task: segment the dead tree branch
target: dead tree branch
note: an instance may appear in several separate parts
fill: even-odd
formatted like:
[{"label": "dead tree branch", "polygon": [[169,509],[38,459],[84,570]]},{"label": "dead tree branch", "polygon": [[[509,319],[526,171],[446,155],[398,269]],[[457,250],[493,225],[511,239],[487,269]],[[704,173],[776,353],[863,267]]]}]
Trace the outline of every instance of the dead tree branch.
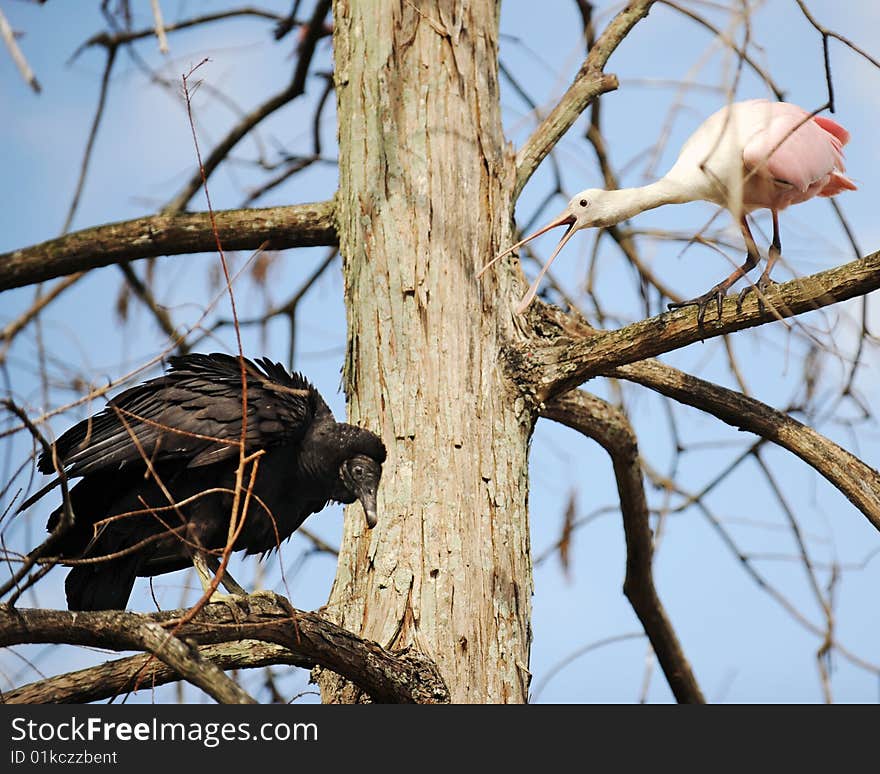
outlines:
[{"label": "dead tree branch", "polygon": [[644,489],[636,436],[626,416],[613,405],[578,389],[556,398],[543,409],[542,416],[564,424],[597,441],[608,453],[612,460],[619,493],[627,548],[627,558],[624,591],[640,620],[656,654],[673,694],[680,703],[705,703],[704,697],[655,588],[653,577],[653,537],[649,522],[649,512]]},{"label": "dead tree branch", "polygon": [[553,109],[541,123],[517,154],[516,163],[516,180],[511,201],[516,200],[527,182],[543,160],[583,112],[593,99],[601,94],[617,89],[618,83],[616,76],[603,73],[603,69],[611,55],[636,24],[646,17],[655,0],[632,0],[609,24],[593,45],[572,84]]},{"label": "dead tree branch", "polygon": [[[142,654],[111,661],[92,667],[37,681],[0,694],[0,702],[8,704],[64,704],[92,702],[107,699],[140,689],[147,690],[181,680],[181,676],[176,670],[149,654]],[[283,646],[252,640],[199,647],[197,653],[200,662],[213,664],[222,670],[249,669],[284,664],[308,668],[312,664]]]},{"label": "dead tree branch", "polygon": [[444,703],[449,701],[448,689],[432,661],[411,650],[392,652],[373,642],[364,640],[313,613],[295,610],[280,596],[254,595],[248,598],[250,614],[245,621],[237,621],[226,604],[208,604],[190,622],[180,625],[185,610],[145,614],[110,611],[73,613],[59,610],[19,609],[0,603],[0,647],[29,643],[50,643],[80,645],[118,650],[143,649],[144,643],[143,624],[159,627],[178,627],[177,638],[200,645],[216,644],[245,640],[257,640],[283,646],[307,661],[326,667],[358,685],[376,701],[400,703]]},{"label": "dead tree branch", "polygon": [[868,293],[880,287],[880,251],[842,266],[775,286],[766,296],[766,309],[759,308],[759,299],[753,294],[738,312],[736,297],[725,299],[720,319],[707,318],[702,326],[696,325],[697,311],[692,308],[665,313],[611,331],[597,331],[572,318],[561,319],[548,305],[533,304],[530,312],[531,320],[542,333],[526,340],[520,347],[511,347],[506,352],[512,375],[526,394],[532,395],[538,405],[577,386],[592,376],[609,372],[613,368],[649,358],[701,341],[811,311]]},{"label": "dead tree branch", "polygon": [[211,662],[204,662],[198,657],[198,653],[182,641],[165,630],[160,624],[147,620],[133,622],[129,620],[120,629],[118,633],[128,637],[132,648],[147,650],[188,681],[202,689],[219,703],[230,704],[256,704],[255,700],[242,689],[216,665]]},{"label": "dead tree branch", "polygon": [[219,211],[215,212],[218,235],[214,234],[208,213],[194,213],[157,215],[84,229],[55,239],[0,255],[0,291],[117,263],[151,257],[215,251],[218,236],[226,250],[284,249],[294,247],[337,244],[334,200],[316,203],[268,208]]}]

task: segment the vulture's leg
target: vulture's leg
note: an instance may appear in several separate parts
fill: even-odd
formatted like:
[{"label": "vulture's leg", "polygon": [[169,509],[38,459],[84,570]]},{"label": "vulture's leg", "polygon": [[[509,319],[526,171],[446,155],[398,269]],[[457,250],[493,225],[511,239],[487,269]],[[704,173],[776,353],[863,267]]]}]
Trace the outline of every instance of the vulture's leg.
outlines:
[{"label": "vulture's leg", "polygon": [[[203,584],[203,588],[207,589],[205,582],[210,584],[220,567],[220,558],[212,554],[206,554],[199,552],[194,556],[193,561],[199,574]],[[238,596],[248,596],[248,592],[243,587],[238,584],[228,571],[224,571],[220,581],[223,586],[230,594]],[[206,577],[202,578],[202,571],[207,571]],[[200,569],[199,564],[201,564],[203,569]]]},{"label": "vulture's leg", "polygon": [[739,279],[758,264],[760,256],[758,249],[750,230],[744,214],[740,223],[747,250],[747,256],[745,262],[731,273],[726,279],[712,287],[709,291],[690,300],[680,302],[670,303],[666,306],[671,310],[691,306],[698,306],[698,326],[702,327],[707,307],[714,301],[717,308],[717,316],[720,321],[722,313],[722,303],[728,289]]},{"label": "vulture's leg", "polygon": [[[215,590],[210,599],[211,603],[220,602],[225,603],[229,609],[236,624],[242,620],[241,614],[243,611],[245,620],[250,612],[247,602],[248,593],[236,582],[228,572],[224,572],[220,582],[229,593],[227,596]],[[192,557],[193,563],[204,591],[209,589],[220,565],[219,559],[215,556],[198,551],[194,551]]]},{"label": "vulture's leg", "polygon": [[[248,592],[236,582],[227,570],[221,580],[222,584],[231,595],[248,597],[261,596],[276,600],[278,596],[275,592],[268,590],[260,590],[252,592]],[[220,565],[220,560],[217,556],[213,555],[205,555],[205,561],[210,571],[209,581],[216,573]]]},{"label": "vulture's leg", "polygon": [[778,214],[775,210],[772,210],[773,233],[772,240],[768,253],[768,260],[764,271],[754,285],[749,285],[741,291],[737,303],[737,308],[740,312],[743,301],[750,291],[756,290],[758,296],[759,312],[764,313],[765,292],[776,283],[770,277],[770,273],[781,256],[781,243],[779,231]]}]

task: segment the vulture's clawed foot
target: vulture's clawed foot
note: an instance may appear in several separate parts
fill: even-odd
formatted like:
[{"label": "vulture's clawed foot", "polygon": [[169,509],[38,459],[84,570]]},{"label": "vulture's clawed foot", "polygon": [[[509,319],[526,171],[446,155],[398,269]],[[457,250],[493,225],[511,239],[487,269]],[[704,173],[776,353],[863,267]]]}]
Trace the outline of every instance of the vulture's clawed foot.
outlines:
[{"label": "vulture's clawed foot", "polygon": [[739,294],[737,301],[737,312],[741,314],[743,302],[750,292],[756,292],[758,296],[758,305],[759,313],[763,314],[765,310],[765,298],[767,291],[778,283],[764,273],[756,282],[745,287]]},{"label": "vulture's clawed foot", "polygon": [[209,601],[210,604],[218,603],[226,605],[235,624],[241,624],[249,618],[251,613],[251,608],[249,600],[249,595],[236,593],[228,594],[222,594],[216,591],[211,597]]},{"label": "vulture's clawed foot", "polygon": [[699,327],[703,327],[706,311],[710,304],[714,301],[717,311],[717,319],[720,320],[722,315],[722,307],[728,286],[728,283],[720,283],[705,293],[690,300],[679,302],[672,302],[667,305],[667,309],[671,310],[693,306],[698,307],[698,315],[697,319]]},{"label": "vulture's clawed foot", "polygon": [[239,624],[249,619],[254,611],[252,604],[256,598],[266,599],[273,606],[288,609],[290,606],[286,599],[275,592],[270,590],[259,590],[251,593],[238,593],[222,594],[216,591],[210,599],[210,603],[222,603],[227,606],[235,623]]}]

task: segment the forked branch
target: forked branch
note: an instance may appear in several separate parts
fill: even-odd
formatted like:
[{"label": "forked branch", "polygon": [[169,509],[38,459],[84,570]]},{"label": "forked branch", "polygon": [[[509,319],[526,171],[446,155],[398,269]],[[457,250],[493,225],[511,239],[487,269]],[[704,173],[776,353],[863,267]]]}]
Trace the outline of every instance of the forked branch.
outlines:
[{"label": "forked branch", "polygon": [[189,622],[180,624],[187,611],[182,610],[145,614],[116,611],[86,612],[16,608],[0,603],[0,647],[29,643],[57,643],[122,650],[143,649],[143,627],[175,629],[178,641],[204,645],[250,640],[272,643],[282,646],[305,662],[322,665],[352,681],[378,702],[407,703],[446,703],[449,699],[448,689],[432,661],[414,651],[391,652],[374,642],[365,640],[313,613],[294,610],[284,598],[262,593],[248,597],[249,615],[245,621],[235,619],[226,604],[209,604]]},{"label": "forked branch", "polygon": [[562,97],[519,151],[516,158],[516,178],[512,201],[516,201],[525,185],[540,164],[596,96],[618,88],[617,76],[604,74],[603,70],[610,56],[638,22],[646,17],[655,0],[632,0],[608,25],[591,48],[574,81]]},{"label": "forked branch", "polygon": [[[703,326],[697,325],[697,309],[689,308],[665,313],[611,331],[594,331],[573,319],[567,327],[574,331],[579,325],[584,335],[536,335],[519,347],[508,350],[507,354],[512,376],[526,393],[532,394],[538,405],[573,388],[595,375],[608,373],[611,369],[656,356],[691,344],[818,309],[859,296],[880,288],[880,251],[842,266],[775,286],[766,296],[766,308],[759,308],[759,299],[753,293],[738,311],[735,297],[725,299],[720,320],[708,314]],[[531,319],[537,330],[549,323],[559,333],[559,321],[550,307],[533,304]]]},{"label": "forked branch", "polygon": [[[119,696],[135,690],[150,690],[182,679],[179,672],[149,654],[141,654],[107,662],[91,667],[33,682],[3,693],[0,697],[0,701],[7,704],[65,704],[94,702]],[[213,664],[221,670],[251,669],[283,664],[308,668],[312,663],[281,646],[252,640],[204,646],[194,649],[199,661]]]}]

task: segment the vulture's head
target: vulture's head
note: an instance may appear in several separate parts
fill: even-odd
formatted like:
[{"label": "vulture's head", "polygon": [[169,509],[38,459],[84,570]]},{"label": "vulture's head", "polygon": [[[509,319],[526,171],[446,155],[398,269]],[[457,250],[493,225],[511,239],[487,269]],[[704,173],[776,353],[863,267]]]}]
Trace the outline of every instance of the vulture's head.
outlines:
[{"label": "vulture's head", "polygon": [[344,423],[338,423],[333,430],[336,443],[338,466],[332,499],[345,504],[349,504],[357,500],[362,504],[368,528],[372,529],[378,522],[377,501],[377,494],[382,472],[382,465],[386,458],[386,449],[380,438],[368,430]]},{"label": "vulture's head", "polygon": [[376,526],[378,520],[377,511],[377,493],[382,471],[382,463],[367,455],[359,454],[344,461],[339,468],[339,482],[341,489],[339,501],[345,503],[352,503],[356,499],[360,501],[364,509],[367,525],[370,529]]}]

